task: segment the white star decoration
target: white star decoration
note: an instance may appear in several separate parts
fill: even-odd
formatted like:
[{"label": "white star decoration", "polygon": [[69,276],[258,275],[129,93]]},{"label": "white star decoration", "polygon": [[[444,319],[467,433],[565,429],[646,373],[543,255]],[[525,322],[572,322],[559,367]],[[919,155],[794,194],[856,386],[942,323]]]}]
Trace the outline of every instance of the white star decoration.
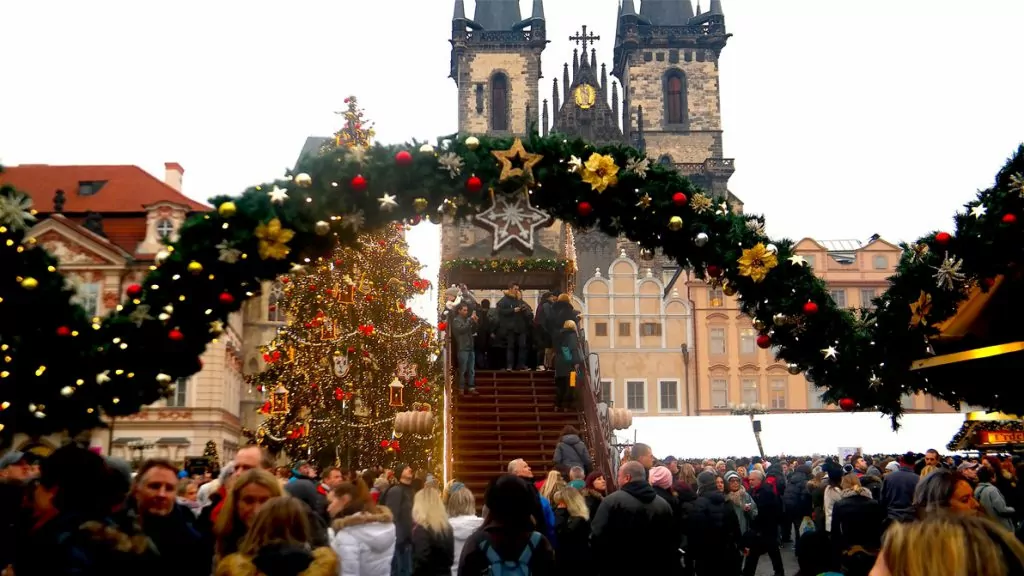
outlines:
[{"label": "white star decoration", "polygon": [[869,381],[869,385],[871,389],[877,389],[882,385],[882,380],[878,376],[873,373]]},{"label": "white star decoration", "polygon": [[109,375],[110,370],[106,370],[96,375],[96,383],[101,385],[105,383],[110,382],[111,379]]},{"label": "white star decoration", "polygon": [[366,147],[358,146],[353,146],[348,149],[344,156],[345,161],[358,163],[360,165],[364,163],[367,151]]},{"label": "white star decoration", "polygon": [[982,217],[986,215],[987,208],[980,204],[971,208],[970,215],[977,219]]},{"label": "white star decoration", "polygon": [[569,165],[569,172],[574,173],[578,172],[582,167],[582,162],[581,158],[577,157],[578,156],[572,155],[568,163]]},{"label": "white star decoration", "polygon": [[528,195],[523,193],[512,196],[494,195],[492,206],[485,211],[475,216],[475,222],[493,231],[493,251],[497,252],[507,244],[514,241],[532,252],[534,248],[534,236],[535,230],[549,222],[550,216],[545,212],[531,206]]},{"label": "white star decoration", "polygon": [[379,206],[380,210],[387,212],[391,212],[398,205],[395,199],[396,196],[385,193],[382,197],[378,198]]},{"label": "white star decoration", "polygon": [[831,359],[835,360],[837,356],[838,352],[836,348],[832,346],[828,346],[830,347],[820,350],[823,354],[825,359]]},{"label": "white star decoration", "polygon": [[272,190],[268,194],[272,203],[277,204],[283,204],[288,198],[287,190],[280,188],[275,184]]},{"label": "white star decoration", "polygon": [[807,263],[806,259],[802,255],[795,255],[795,254],[788,258],[788,261],[793,265],[805,266]]},{"label": "white star decoration", "polygon": [[723,215],[727,215],[730,210],[729,205],[726,201],[722,201],[718,206],[717,214]]}]

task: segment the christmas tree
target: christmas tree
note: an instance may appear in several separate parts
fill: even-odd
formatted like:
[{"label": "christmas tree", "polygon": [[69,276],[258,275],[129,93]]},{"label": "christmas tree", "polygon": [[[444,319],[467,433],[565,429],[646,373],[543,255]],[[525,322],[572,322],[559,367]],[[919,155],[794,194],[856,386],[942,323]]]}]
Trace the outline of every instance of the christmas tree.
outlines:
[{"label": "christmas tree", "polygon": [[267,417],[257,434],[261,444],[283,449],[292,459],[311,459],[323,465],[335,463],[358,468],[404,462],[427,466],[438,460],[434,450],[441,448],[434,432],[441,429],[439,416],[444,371],[437,359],[438,347],[433,328],[406,305],[410,298],[429,289],[430,281],[418,277],[422,266],[408,254],[403,224],[391,224],[381,231],[361,235],[355,246],[333,251],[332,259],[310,264],[305,272],[282,277],[284,297],[276,304],[284,309],[289,322],[263,350],[267,369],[252,380],[268,397],[261,410]]},{"label": "christmas tree", "polygon": [[215,441],[211,440],[206,442],[204,449],[203,457],[207,458],[212,467],[218,467],[220,463],[220,459],[216,443]]},{"label": "christmas tree", "polygon": [[334,148],[342,147],[355,148],[365,148],[370,146],[375,133],[372,122],[364,118],[364,112],[359,108],[357,96],[350,96],[345,99],[346,109],[335,113],[344,117],[344,124],[334,135],[334,139],[325,143],[322,152],[327,152]]}]

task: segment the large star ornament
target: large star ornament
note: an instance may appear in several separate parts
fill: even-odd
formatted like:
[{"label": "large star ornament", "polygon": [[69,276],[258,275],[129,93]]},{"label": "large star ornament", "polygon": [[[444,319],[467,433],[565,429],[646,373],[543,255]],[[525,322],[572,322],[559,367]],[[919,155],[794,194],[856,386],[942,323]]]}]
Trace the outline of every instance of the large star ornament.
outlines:
[{"label": "large star ornament", "polygon": [[[496,150],[491,153],[502,163],[502,171],[499,180],[503,182],[512,177],[523,177],[528,182],[534,181],[533,172],[533,167],[543,159],[543,155],[528,153],[525,149],[520,139],[516,138],[512,146],[509,150],[501,151]],[[513,160],[518,160],[522,163],[522,167],[513,166]]]},{"label": "large star ornament", "polygon": [[496,252],[511,242],[515,242],[532,252],[534,248],[534,237],[536,229],[546,224],[551,220],[549,214],[532,206],[527,193],[523,190],[519,193],[512,195],[493,195],[491,207],[475,216],[476,223],[492,231],[493,237],[493,251]]},{"label": "large star ornament", "polygon": [[283,204],[288,198],[287,190],[280,188],[275,184],[272,190],[268,194],[270,199],[273,204]]}]

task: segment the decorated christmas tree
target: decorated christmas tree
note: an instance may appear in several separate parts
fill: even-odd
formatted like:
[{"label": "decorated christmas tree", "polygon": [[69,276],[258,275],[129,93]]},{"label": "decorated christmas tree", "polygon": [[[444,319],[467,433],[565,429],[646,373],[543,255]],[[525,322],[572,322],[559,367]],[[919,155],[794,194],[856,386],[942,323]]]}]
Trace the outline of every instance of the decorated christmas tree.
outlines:
[{"label": "decorated christmas tree", "polygon": [[390,224],[381,232],[362,234],[354,246],[336,249],[330,260],[321,260],[302,271],[281,278],[285,296],[276,305],[283,308],[289,321],[263,352],[268,368],[250,382],[264,391],[267,400],[260,410],[267,416],[257,435],[262,444],[282,449],[293,459],[311,459],[323,465],[336,463],[351,467],[389,465],[399,461],[429,466],[438,459],[433,450],[441,448],[434,434],[441,424],[434,412],[440,409],[444,372],[437,359],[437,343],[432,325],[415,315],[406,302],[429,288],[430,282],[418,276],[422,266],[408,254],[403,224]]},{"label": "decorated christmas tree", "polygon": [[360,107],[356,96],[350,96],[345,99],[346,109],[335,113],[344,117],[344,124],[334,135],[334,139],[325,143],[322,152],[327,152],[334,148],[344,147],[351,148],[365,148],[371,145],[375,132],[373,128],[373,123],[364,117],[364,113]]},{"label": "decorated christmas tree", "polygon": [[211,466],[218,466],[220,463],[220,458],[215,440],[210,440],[206,442],[204,449],[203,456],[208,459]]}]

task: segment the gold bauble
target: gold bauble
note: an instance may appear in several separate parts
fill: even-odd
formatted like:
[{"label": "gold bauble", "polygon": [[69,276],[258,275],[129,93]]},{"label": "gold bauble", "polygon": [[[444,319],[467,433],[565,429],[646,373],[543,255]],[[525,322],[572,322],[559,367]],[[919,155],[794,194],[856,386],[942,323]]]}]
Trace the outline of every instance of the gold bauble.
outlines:
[{"label": "gold bauble", "polygon": [[324,236],[330,233],[330,225],[327,221],[316,221],[314,228],[315,233],[320,236]]},{"label": "gold bauble", "polygon": [[188,271],[194,274],[198,274],[202,272],[203,268],[202,264],[196,261],[191,261],[187,267]]},{"label": "gold bauble", "polygon": [[791,375],[796,375],[800,374],[801,370],[800,366],[794,363],[787,364],[787,372]]},{"label": "gold bauble", "polygon": [[683,221],[681,217],[677,216],[672,216],[669,221],[668,228],[673,231],[679,231],[683,226]]},{"label": "gold bauble", "polygon": [[426,155],[430,155],[434,154],[434,148],[431,144],[427,143],[421,146],[419,150],[422,154]]},{"label": "gold bauble", "polygon": [[465,142],[467,147],[471,150],[476,150],[480,145],[480,140],[474,136],[469,136]]},{"label": "gold bauble", "polygon": [[778,313],[773,316],[773,321],[776,326],[781,326],[786,324],[789,320],[787,316],[782,313]]},{"label": "gold bauble", "polygon": [[759,319],[755,319],[753,322],[753,326],[756,330],[760,332],[765,330],[766,326],[765,322]]},{"label": "gold bauble", "polygon": [[424,198],[416,198],[413,202],[413,206],[417,213],[422,213],[427,209],[428,205],[428,200]]},{"label": "gold bauble", "polygon": [[301,173],[296,175],[294,179],[295,183],[301,188],[309,188],[312,184],[312,179],[310,175],[306,173]]},{"label": "gold bauble", "polygon": [[731,284],[725,284],[722,288],[723,294],[730,297],[736,295],[737,289]]},{"label": "gold bauble", "polygon": [[25,277],[20,283],[21,287],[27,290],[33,290],[37,288],[39,284],[37,280],[32,277]]}]

